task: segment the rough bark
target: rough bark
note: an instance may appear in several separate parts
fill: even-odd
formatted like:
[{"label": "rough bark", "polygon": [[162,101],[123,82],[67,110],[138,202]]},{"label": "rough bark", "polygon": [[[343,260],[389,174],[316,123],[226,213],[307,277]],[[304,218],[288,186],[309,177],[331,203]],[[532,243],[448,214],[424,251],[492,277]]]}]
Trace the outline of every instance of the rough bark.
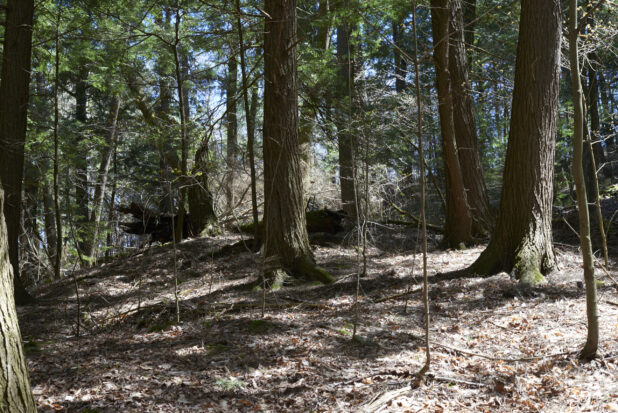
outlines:
[{"label": "rough bark", "polygon": [[469,92],[471,88],[468,73],[468,67],[464,42],[464,28],[463,23],[462,0],[451,0],[451,11],[449,23],[450,32],[449,53],[449,70],[451,78],[451,88],[454,128],[459,160],[468,204],[472,221],[472,232],[474,236],[483,236],[489,234],[494,222],[493,213],[489,203],[478,144],[476,121],[474,111],[474,103]]},{"label": "rough bark", "polygon": [[204,141],[196,151],[194,164],[191,176],[191,180],[188,194],[189,212],[191,220],[191,233],[195,235],[201,235],[210,230],[217,220],[214,208],[213,196],[209,189],[208,184],[209,165],[210,163],[208,153],[208,142]]},{"label": "rough bark", "polygon": [[432,34],[434,41],[434,51],[433,55],[436,72],[436,87],[439,101],[438,105],[440,117],[440,128],[444,162],[446,194],[445,245],[452,247],[459,247],[461,243],[469,243],[473,241],[472,232],[472,221],[459,160],[455,133],[451,79],[449,71],[449,26],[450,0],[431,0]]},{"label": "rough bark", "polygon": [[[28,376],[26,360],[23,352],[22,343],[12,290],[12,266],[9,259],[6,227],[4,217],[2,213],[4,200],[2,186],[0,181],[0,315],[0,389],[2,389],[2,395],[0,399],[0,412],[36,412],[36,406],[32,395]],[[22,2],[32,4],[23,0],[9,1],[9,7],[15,7],[14,3]]]},{"label": "rough bark", "polygon": [[232,55],[228,61],[228,69],[226,83],[226,104],[227,112],[226,116],[227,130],[227,151],[226,155],[227,161],[227,173],[225,187],[225,191],[227,208],[230,210],[234,207],[234,177],[237,167],[238,146],[237,108],[237,63],[235,57]]},{"label": "rough bark", "polygon": [[21,199],[24,161],[24,149],[26,134],[31,57],[33,8],[33,0],[12,0],[7,3],[6,9],[4,42],[0,88],[0,179],[3,183],[6,193],[6,206],[4,213],[6,220],[10,261],[13,267],[15,300],[18,305],[28,303],[32,298],[23,286],[19,275],[19,236],[22,206]]},{"label": "rough bark", "polygon": [[[357,218],[357,209],[355,179],[355,138],[351,129],[351,116],[353,112],[354,88],[355,69],[354,48],[351,37],[355,26],[344,20],[337,29],[337,57],[339,68],[338,74],[339,78],[338,87],[340,103],[339,113],[336,117],[338,136],[338,146],[339,168],[341,198],[343,209],[349,217]],[[344,10],[350,7],[349,0],[343,0],[342,5]]]},{"label": "rough bark", "polygon": [[[9,0],[6,6],[5,26],[0,87],[0,207],[0,383],[1,395],[0,402],[0,411],[13,412],[37,412],[31,391],[15,306],[17,300],[29,297],[25,289],[20,293],[16,285],[14,294],[13,280],[19,282],[19,278],[13,275],[13,268],[18,269],[17,241],[21,206],[21,187],[29,89],[32,36],[32,27],[34,4],[33,0]],[[10,203],[4,204],[3,184],[5,177],[8,179]],[[5,220],[5,213],[11,225],[13,233],[9,235]]]},{"label": "rough bark", "polygon": [[525,284],[534,284],[545,281],[543,275],[553,270],[556,264],[552,243],[551,218],[553,191],[553,172],[559,86],[559,56],[561,36],[561,23],[560,2],[556,0],[541,2],[522,0],[510,130],[503,181],[503,187],[497,221],[490,243],[477,260],[467,271],[481,275],[490,275],[502,271],[508,272]]},{"label": "rough bark", "polygon": [[329,274],[315,265],[309,245],[308,236],[305,224],[305,211],[303,199],[303,189],[298,136],[297,67],[296,56],[296,0],[265,0],[265,10],[267,15],[265,23],[264,56],[265,89],[264,94],[264,190],[265,196],[264,229],[264,246],[265,278],[269,280],[271,288],[278,288],[282,283],[285,274],[289,272],[293,275],[328,282],[333,280]]}]

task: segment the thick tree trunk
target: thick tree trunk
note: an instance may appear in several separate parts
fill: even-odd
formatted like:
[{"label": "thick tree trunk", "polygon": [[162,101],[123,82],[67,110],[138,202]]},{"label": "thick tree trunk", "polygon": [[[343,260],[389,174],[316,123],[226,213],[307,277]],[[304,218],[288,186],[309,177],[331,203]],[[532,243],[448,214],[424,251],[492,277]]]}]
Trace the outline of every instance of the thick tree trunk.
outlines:
[{"label": "thick tree trunk", "polygon": [[449,23],[450,31],[449,54],[449,72],[450,72],[454,127],[459,160],[468,204],[472,221],[472,232],[474,236],[483,236],[489,234],[494,222],[493,212],[490,207],[479,150],[474,109],[474,103],[469,92],[471,87],[468,75],[468,67],[464,42],[464,34],[462,4],[462,0],[451,0],[451,13]]},{"label": "thick tree trunk", "polygon": [[18,305],[33,301],[31,297],[22,285],[19,272],[19,239],[22,205],[21,198],[24,162],[24,149],[26,133],[29,89],[32,36],[33,4],[32,0],[10,0],[6,7],[4,43],[0,89],[0,179],[3,183],[6,193],[6,207],[3,212],[6,220],[10,261],[13,267],[15,300]]},{"label": "thick tree trunk", "polygon": [[431,0],[432,32],[434,42],[434,60],[436,71],[436,85],[439,103],[440,123],[444,160],[446,195],[446,211],[445,242],[447,246],[458,247],[462,243],[469,243],[473,241],[472,232],[472,222],[459,160],[455,134],[453,111],[452,89],[449,68],[449,15],[450,11],[449,0]]},{"label": "thick tree trunk", "polygon": [[524,284],[534,284],[544,281],[543,275],[553,270],[556,264],[552,243],[551,218],[553,191],[553,172],[559,86],[559,56],[561,36],[561,21],[560,2],[556,0],[537,2],[530,0],[523,0],[522,3],[509,140],[507,150],[501,202],[496,225],[489,245],[468,271],[482,275],[490,275],[502,271],[510,272]]},{"label": "thick tree trunk", "polygon": [[[0,387],[2,391],[0,398],[0,410],[8,412],[36,412],[36,407],[31,391],[15,306],[17,300],[29,297],[25,289],[19,290],[13,286],[13,279],[19,283],[19,278],[13,275],[12,267],[19,269],[17,243],[21,205],[21,186],[22,176],[31,62],[32,29],[34,0],[8,0],[6,7],[5,25],[0,86]],[[5,206],[3,186],[6,177],[9,189],[9,201]],[[13,231],[9,236],[5,222],[5,213]]]},{"label": "thick tree trunk", "polygon": [[101,153],[101,162],[98,173],[98,179],[95,185],[94,201],[89,220],[92,225],[92,231],[88,234],[85,251],[85,255],[91,257],[95,257],[99,227],[102,211],[103,204],[108,177],[109,169],[116,144],[116,132],[120,102],[119,98],[116,96],[111,99],[109,127],[107,141]]},{"label": "thick tree trunk", "polygon": [[228,62],[228,70],[226,83],[227,133],[227,146],[226,150],[227,166],[227,173],[225,186],[226,202],[228,210],[232,210],[235,202],[234,197],[234,175],[236,174],[237,166],[238,147],[237,120],[237,63],[235,57],[231,56]]},{"label": "thick tree trunk", "polygon": [[27,365],[22,346],[21,336],[12,291],[12,266],[9,259],[6,227],[4,217],[2,213],[4,201],[2,186],[0,181],[0,388],[2,388],[2,395],[0,399],[0,411],[7,412],[36,412],[36,407],[32,395],[28,376]]},{"label": "thick tree trunk", "polygon": [[299,152],[298,127],[296,40],[296,0],[265,0],[265,9],[267,16],[265,25],[264,56],[265,89],[264,94],[264,188],[265,204],[264,221],[265,225],[264,246],[265,277],[269,280],[271,288],[278,288],[282,283],[285,273],[332,283],[332,276],[315,265],[311,254],[305,222],[302,176]]},{"label": "thick tree trunk", "polygon": [[[340,102],[339,113],[336,117],[338,134],[338,145],[339,167],[341,197],[343,209],[349,217],[355,220],[357,216],[357,209],[355,179],[356,172],[355,153],[355,138],[351,128],[351,116],[353,112],[355,70],[354,48],[351,37],[354,30],[353,25],[348,22],[343,22],[337,29],[337,56],[339,67],[339,81],[338,86]],[[343,0],[343,10],[350,7],[349,0]]]},{"label": "thick tree trunk", "polygon": [[214,208],[213,197],[208,187],[209,160],[208,151],[208,142],[204,140],[196,152],[194,164],[192,172],[192,179],[188,194],[189,211],[191,220],[191,232],[195,235],[201,235],[215,224],[217,220]]}]

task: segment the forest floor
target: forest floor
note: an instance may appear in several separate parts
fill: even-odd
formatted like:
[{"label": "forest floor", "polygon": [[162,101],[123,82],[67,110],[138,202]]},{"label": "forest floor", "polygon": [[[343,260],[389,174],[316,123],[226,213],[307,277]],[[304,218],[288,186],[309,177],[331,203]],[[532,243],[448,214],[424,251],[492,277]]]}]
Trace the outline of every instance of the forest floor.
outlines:
[{"label": "forest floor", "polygon": [[[576,356],[586,337],[585,291],[578,282],[583,276],[577,247],[559,243],[556,248],[560,268],[546,286],[522,291],[505,273],[491,277],[432,282],[430,289],[432,358],[426,384],[411,389],[411,378],[425,361],[423,304],[421,294],[420,254],[414,254],[415,230],[388,230],[380,226],[368,252],[367,276],[361,279],[357,339],[352,339],[357,266],[356,249],[344,246],[315,247],[316,260],[337,277],[334,285],[289,285],[274,293],[250,290],[260,267],[259,256],[248,252],[213,259],[211,251],[241,239],[238,235],[187,240],[178,245],[180,324],[175,323],[173,252],[170,245],[154,247],[133,256],[77,272],[74,277],[44,285],[35,292],[40,299],[37,304],[19,309],[33,390],[40,411],[101,412],[363,411],[450,412],[618,412],[618,286],[598,268],[601,339],[598,358],[590,363],[580,362]],[[430,251],[427,268],[431,280],[434,274],[466,267],[483,251],[481,246],[460,251]],[[409,302],[405,298],[379,300],[409,290]],[[618,279],[615,262],[610,268],[612,278]]]}]

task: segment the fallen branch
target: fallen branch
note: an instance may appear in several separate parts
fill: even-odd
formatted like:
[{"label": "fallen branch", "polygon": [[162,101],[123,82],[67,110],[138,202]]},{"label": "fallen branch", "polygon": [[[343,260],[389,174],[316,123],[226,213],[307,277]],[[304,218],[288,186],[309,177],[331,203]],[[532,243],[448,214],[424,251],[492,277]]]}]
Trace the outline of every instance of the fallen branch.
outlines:
[{"label": "fallen branch", "polygon": [[397,294],[384,297],[374,300],[372,301],[375,303],[380,303],[394,299],[402,298],[402,297],[422,291],[422,288],[418,288],[416,289]]}]

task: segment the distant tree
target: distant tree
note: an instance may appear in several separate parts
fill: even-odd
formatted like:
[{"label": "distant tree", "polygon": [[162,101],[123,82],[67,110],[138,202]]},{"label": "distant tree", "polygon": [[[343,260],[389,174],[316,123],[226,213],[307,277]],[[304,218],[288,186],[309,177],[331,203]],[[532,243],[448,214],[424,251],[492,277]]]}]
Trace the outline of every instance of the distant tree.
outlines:
[{"label": "distant tree", "polygon": [[552,209],[554,156],[558,105],[561,32],[561,17],[560,2],[556,0],[538,2],[530,0],[522,0],[511,118],[501,201],[496,225],[489,244],[476,261],[467,271],[481,275],[488,275],[503,271],[509,272],[523,284],[534,284],[544,281],[543,275],[553,270],[556,264],[552,243],[551,213]]},{"label": "distant tree", "polygon": [[462,4],[462,0],[450,0],[448,60],[453,110],[453,116],[455,136],[459,161],[472,223],[472,232],[474,236],[482,236],[489,233],[494,224],[494,217],[489,202],[483,171],[479,149],[473,99],[470,92],[471,88],[468,72],[468,64],[466,55],[464,22]]},{"label": "distant tree", "polygon": [[266,0],[265,5],[266,16],[264,46],[264,64],[265,78],[263,140],[264,170],[264,245],[265,277],[269,280],[271,288],[279,288],[287,274],[327,282],[334,281],[329,274],[315,265],[309,245],[305,219],[305,210],[298,133],[297,70],[296,51],[296,0]]},{"label": "distant tree", "polygon": [[447,246],[457,247],[462,243],[469,243],[473,241],[472,232],[472,218],[463,179],[456,140],[453,108],[452,83],[449,71],[449,17],[450,11],[449,0],[431,0],[432,33],[434,42],[434,62],[436,70],[436,87],[438,95],[438,103],[445,175],[446,197],[446,209],[445,242]]},{"label": "distant tree", "polygon": [[31,62],[33,7],[33,0],[12,0],[7,3],[0,89],[0,179],[4,184],[7,206],[4,211],[7,225],[9,255],[13,270],[15,294],[15,301],[18,305],[28,303],[32,298],[23,286],[19,274],[19,239],[22,205],[22,188],[24,161],[24,148],[26,136],[27,116]]},{"label": "distant tree", "polygon": [[[356,74],[355,45],[353,39],[353,35],[357,27],[352,16],[343,16],[340,24],[337,28],[337,58],[339,67],[337,88],[340,102],[335,119],[337,123],[339,168],[341,199],[344,211],[354,220],[357,216],[357,204],[355,182],[356,171],[355,156],[355,140],[351,125],[351,117],[353,110],[353,103],[355,95],[355,78]],[[340,12],[350,11],[351,7],[355,7],[354,0],[343,0],[340,5]]]}]

